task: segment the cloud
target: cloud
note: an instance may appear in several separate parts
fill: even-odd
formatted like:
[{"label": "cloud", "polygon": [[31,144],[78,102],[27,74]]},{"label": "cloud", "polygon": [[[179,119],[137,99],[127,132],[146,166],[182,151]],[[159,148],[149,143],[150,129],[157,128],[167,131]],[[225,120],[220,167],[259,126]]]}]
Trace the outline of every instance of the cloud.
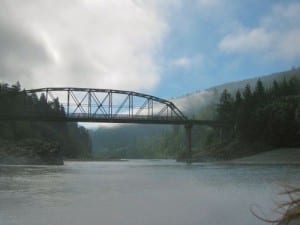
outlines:
[{"label": "cloud", "polygon": [[182,58],[175,59],[172,63],[173,65],[181,67],[189,67],[191,63],[191,59],[187,57],[180,57]]},{"label": "cloud", "polygon": [[237,32],[234,34],[230,34],[224,37],[220,43],[219,46],[221,50],[228,52],[234,52],[238,53],[253,52],[262,51],[268,49],[270,46],[272,38],[272,34],[266,31],[265,29],[261,28],[257,28],[253,29],[244,29],[241,31]]},{"label": "cloud", "polygon": [[197,3],[199,7],[214,7],[219,5],[223,2],[220,0],[197,0]]},{"label": "cloud", "polygon": [[219,44],[219,48],[222,52],[240,54],[247,53],[258,53],[267,58],[275,59],[292,60],[300,56],[300,42],[299,38],[300,32],[300,3],[292,3],[288,4],[278,4],[273,6],[271,12],[263,17],[260,22],[256,27],[243,27],[234,32],[228,34],[223,37]]},{"label": "cloud", "polygon": [[26,76],[31,76],[28,73],[28,67],[32,67],[45,64],[49,59],[47,53],[43,47],[42,43],[29,34],[26,33],[22,28],[15,25],[16,24],[2,23],[2,20],[0,23],[0,64],[1,80],[4,79],[8,80],[12,77],[18,77],[19,75]]},{"label": "cloud", "polygon": [[204,59],[203,55],[199,54],[192,56],[184,56],[177,58],[170,62],[171,67],[172,66],[184,68],[186,69],[191,67],[196,66],[202,65]]},{"label": "cloud", "polygon": [[164,19],[163,15],[158,9],[156,5],[141,1],[135,2],[128,0],[119,1],[93,0],[76,0],[72,1],[64,0],[57,1],[49,0],[40,1],[36,0],[25,1],[19,0],[3,0],[3,6],[0,10],[0,80],[6,82],[14,82],[18,80],[27,88],[50,86],[76,86],[100,88],[111,88],[141,90],[149,90],[155,87],[160,81],[159,66],[156,60],[155,56],[159,50],[168,30],[168,26]]}]

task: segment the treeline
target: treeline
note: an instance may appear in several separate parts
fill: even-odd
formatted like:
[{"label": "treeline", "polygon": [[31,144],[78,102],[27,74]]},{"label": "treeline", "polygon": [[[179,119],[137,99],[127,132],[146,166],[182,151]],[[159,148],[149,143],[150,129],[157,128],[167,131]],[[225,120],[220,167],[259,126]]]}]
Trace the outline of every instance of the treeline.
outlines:
[{"label": "treeline", "polygon": [[284,79],[279,82],[274,80],[272,86],[266,89],[260,79],[257,81],[256,85],[253,89],[248,85],[241,91],[239,90],[233,95],[225,89],[221,95],[219,103],[217,107],[217,119],[227,121],[232,124],[233,129],[232,132],[227,132],[227,141],[234,139],[241,141],[252,142],[262,142],[274,147],[293,147],[300,146],[300,80],[295,77],[288,80]]},{"label": "treeline", "polygon": [[105,128],[99,128],[95,130],[91,130],[90,134],[93,144],[93,155],[98,158],[107,159],[130,158],[164,158],[164,155],[158,147],[158,139],[161,135],[162,129],[166,129],[164,126],[150,125],[123,125],[119,127]]},{"label": "treeline", "polygon": [[[0,140],[15,142],[23,140],[41,140],[46,142],[55,143],[59,145],[63,155],[67,158],[75,158],[90,157],[91,153],[91,143],[88,131],[84,127],[78,126],[78,123],[54,122],[44,122],[22,121],[4,120],[6,121],[0,121]],[[63,117],[65,114],[64,108],[59,102],[58,98],[51,102],[47,101],[45,95],[38,96],[35,94],[27,94],[21,90],[21,84],[18,82],[12,86],[6,83],[0,83],[0,116],[7,115],[12,115],[16,113],[26,115],[27,112],[39,114],[42,113],[46,113],[50,116],[58,116]]]}]

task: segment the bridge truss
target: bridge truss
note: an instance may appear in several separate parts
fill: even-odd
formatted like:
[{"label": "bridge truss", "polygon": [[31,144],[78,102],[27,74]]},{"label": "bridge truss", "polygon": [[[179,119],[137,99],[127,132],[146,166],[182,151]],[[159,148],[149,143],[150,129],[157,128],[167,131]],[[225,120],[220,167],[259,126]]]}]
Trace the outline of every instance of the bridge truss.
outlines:
[{"label": "bridge truss", "polygon": [[81,122],[97,122],[120,123],[143,123],[166,124],[185,124],[188,119],[173,103],[167,100],[150,95],[129,91],[106,89],[72,88],[66,87],[68,88],[43,88],[39,89],[25,90],[27,95],[35,95],[40,98],[43,96],[48,104],[50,104],[58,100],[65,113],[64,115],[52,115],[44,112],[36,113],[26,110],[26,103],[23,111],[19,116],[25,118],[35,120],[59,120]]}]

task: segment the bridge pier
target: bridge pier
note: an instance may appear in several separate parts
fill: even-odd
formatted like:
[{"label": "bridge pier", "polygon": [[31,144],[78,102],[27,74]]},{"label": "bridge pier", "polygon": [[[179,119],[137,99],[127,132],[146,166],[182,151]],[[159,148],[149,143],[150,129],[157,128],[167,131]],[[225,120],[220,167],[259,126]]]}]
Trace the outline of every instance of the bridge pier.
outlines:
[{"label": "bridge pier", "polygon": [[191,124],[185,124],[186,138],[186,146],[187,150],[186,148],[187,156],[187,163],[192,163],[192,129],[193,125]]}]

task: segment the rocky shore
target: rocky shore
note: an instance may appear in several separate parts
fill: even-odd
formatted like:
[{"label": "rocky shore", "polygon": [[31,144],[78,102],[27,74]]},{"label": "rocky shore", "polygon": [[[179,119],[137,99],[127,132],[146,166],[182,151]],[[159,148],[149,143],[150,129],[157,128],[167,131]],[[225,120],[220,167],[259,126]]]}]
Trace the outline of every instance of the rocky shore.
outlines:
[{"label": "rocky shore", "polygon": [[0,164],[23,165],[29,164],[32,165],[63,165],[63,158],[61,150],[58,144],[37,139],[25,139],[17,141],[0,140]]}]

